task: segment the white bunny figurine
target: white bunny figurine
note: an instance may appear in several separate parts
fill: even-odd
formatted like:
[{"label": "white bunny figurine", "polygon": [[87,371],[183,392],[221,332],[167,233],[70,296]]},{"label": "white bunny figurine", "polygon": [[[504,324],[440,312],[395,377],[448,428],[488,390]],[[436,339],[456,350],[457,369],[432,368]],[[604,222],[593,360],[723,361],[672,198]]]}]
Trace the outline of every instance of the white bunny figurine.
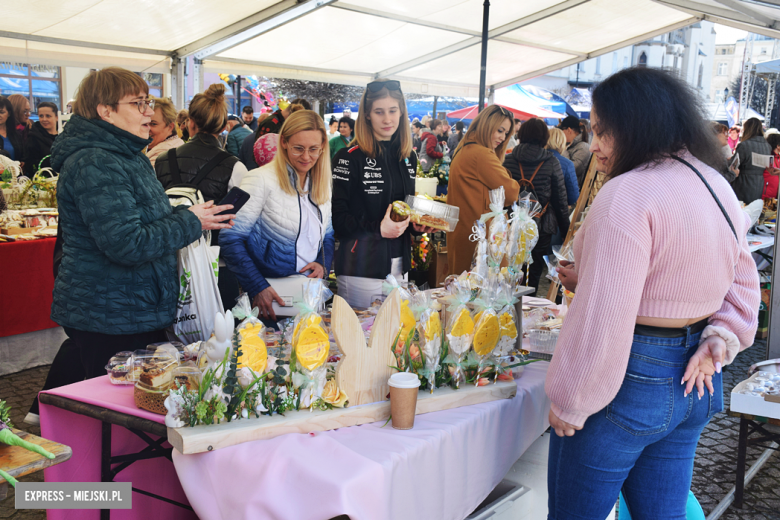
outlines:
[{"label": "white bunny figurine", "polygon": [[[229,349],[228,361],[232,355],[232,339],[234,331],[234,319],[231,311],[229,309],[224,315],[218,312],[215,317],[214,328],[214,333],[206,343],[206,353],[208,360],[207,370],[210,368],[215,370],[224,358],[226,350]],[[218,377],[222,374],[214,374]]]},{"label": "white bunny figurine", "polygon": [[164,400],[164,405],[168,412],[165,417],[165,426],[173,428],[178,428],[183,426],[186,424],[180,418],[183,411],[184,399],[178,394],[172,393]]}]

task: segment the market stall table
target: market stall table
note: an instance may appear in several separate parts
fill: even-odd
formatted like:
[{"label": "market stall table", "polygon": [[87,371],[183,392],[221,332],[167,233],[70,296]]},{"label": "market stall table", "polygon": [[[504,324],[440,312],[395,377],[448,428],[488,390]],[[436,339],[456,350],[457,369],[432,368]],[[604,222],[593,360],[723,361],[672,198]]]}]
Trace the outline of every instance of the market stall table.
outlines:
[{"label": "market stall table", "polygon": [[[548,363],[540,362],[525,367],[515,398],[417,416],[413,430],[402,431],[377,423],[312,434],[288,434],[269,440],[252,442],[201,454],[184,456],[173,450],[173,466],[166,457],[136,461],[115,476],[115,481],[132,481],[134,487],[185,504],[190,503],[200,518],[237,520],[243,518],[315,518],[320,520],[346,514],[353,520],[391,518],[465,518],[483,500],[525,450],[548,426],[549,401],[543,390]],[[44,436],[73,446],[73,458],[67,463],[46,470],[46,481],[101,481],[101,420],[51,405],[45,393],[41,399],[41,425]],[[113,386],[103,377],[51,390],[47,394],[101,409],[111,410],[129,419],[138,418],[161,424],[163,417],[134,408],[132,386]],[[193,513],[175,505],[134,493],[132,510],[112,510],[111,518],[169,519],[197,517]],[[111,456],[151,449],[148,443],[119,425],[112,426]],[[49,519],[98,519],[99,511],[63,510],[49,512]]]},{"label": "market stall table", "polygon": [[3,282],[0,286],[0,360],[0,375],[17,372],[28,368],[51,363],[60,345],[66,337],[63,330],[50,319],[54,283],[53,270],[53,254],[56,238],[48,238],[31,241],[23,241],[0,243],[0,264],[3,270]]},{"label": "market stall table", "polygon": [[311,434],[288,434],[273,439],[246,443],[206,453],[183,455],[174,450],[173,460],[190,503],[201,518],[231,520],[265,518],[326,519],[346,514],[351,520],[371,519],[426,518],[462,520],[480,504],[522,454],[548,427],[549,402],[543,389],[548,363],[538,362],[527,366],[519,379],[517,397],[416,416],[413,430],[395,430],[381,422]]},{"label": "market stall table", "polygon": [[0,289],[0,338],[59,326],[50,319],[54,283],[53,270],[53,255],[56,238],[48,238],[29,241],[20,241],[0,244],[0,263],[3,267],[3,283]]},{"label": "market stall table", "polygon": [[[740,431],[738,445],[738,453],[734,502],[734,507],[742,509],[745,483],[747,446],[758,446],[770,450],[780,451],[775,443],[780,444],[780,433],[773,431],[767,431],[764,426],[767,425],[780,426],[780,419],[763,417],[737,412],[729,410],[728,415],[740,418]],[[750,435],[759,434],[751,440]],[[770,443],[769,445],[761,443]]]}]

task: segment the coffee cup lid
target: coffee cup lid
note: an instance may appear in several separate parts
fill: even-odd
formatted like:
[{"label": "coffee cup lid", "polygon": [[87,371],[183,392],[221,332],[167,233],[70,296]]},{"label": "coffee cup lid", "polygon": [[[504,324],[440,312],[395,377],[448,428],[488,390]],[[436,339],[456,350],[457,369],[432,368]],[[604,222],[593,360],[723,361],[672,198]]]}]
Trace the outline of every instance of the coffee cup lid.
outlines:
[{"label": "coffee cup lid", "polygon": [[420,386],[420,382],[419,378],[416,374],[404,372],[396,373],[391,376],[389,380],[389,386],[396,388],[417,388]]}]

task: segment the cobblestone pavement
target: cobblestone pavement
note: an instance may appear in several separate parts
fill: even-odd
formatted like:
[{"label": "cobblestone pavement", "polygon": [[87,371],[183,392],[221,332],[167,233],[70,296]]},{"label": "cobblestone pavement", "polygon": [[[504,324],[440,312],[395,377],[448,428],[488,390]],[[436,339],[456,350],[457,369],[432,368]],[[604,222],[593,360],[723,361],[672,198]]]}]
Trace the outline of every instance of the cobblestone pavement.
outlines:
[{"label": "cobblestone pavement", "polygon": [[[723,412],[717,415],[705,429],[700,440],[695,463],[692,489],[707,515],[717,505],[734,484],[735,478],[739,421]],[[780,520],[780,455],[775,454],[764,466],[746,489],[743,510],[730,507],[721,518],[725,520]],[[28,426],[22,422],[36,393],[42,387],[49,367],[44,366],[0,377],[0,397],[6,400],[12,408],[12,422],[19,428],[40,436],[40,428]],[[746,377],[748,366],[765,358],[765,344],[758,341],[754,346],[739,355],[733,364],[724,370],[724,399],[727,410],[729,405],[731,388]],[[14,490],[10,488],[7,499],[0,501],[0,519],[23,520],[44,520],[46,516],[43,510],[14,510]],[[748,449],[747,461],[748,467],[763,453],[761,448]],[[43,482],[43,472],[38,472],[20,480],[35,482]]]},{"label": "cobblestone pavement", "polygon": [[[23,421],[38,391],[42,388],[49,369],[47,365],[0,377],[0,398],[6,401],[11,408],[11,419],[14,425],[18,429],[27,431],[35,435],[40,435],[40,427],[27,425]],[[9,486],[8,494],[5,500],[0,501],[0,519],[25,520],[46,520],[46,510],[16,510],[14,506],[14,489]],[[43,482],[43,472],[39,471],[18,480],[25,482]]]},{"label": "cobblestone pavement", "polygon": [[[738,440],[739,434],[739,419],[728,416],[725,411],[716,415],[703,432],[698,445],[692,484],[692,490],[699,501],[705,513],[709,514],[735,484]],[[776,451],[745,490],[744,503],[742,510],[731,507],[720,517],[724,520],[780,520],[780,457]],[[754,363],[765,359],[765,341],[757,341],[755,345],[738,355],[734,363],[724,369],[724,409],[728,410],[730,402],[730,393],[733,387],[747,377],[747,369]],[[747,450],[747,469],[763,453],[764,448],[754,447]]]}]

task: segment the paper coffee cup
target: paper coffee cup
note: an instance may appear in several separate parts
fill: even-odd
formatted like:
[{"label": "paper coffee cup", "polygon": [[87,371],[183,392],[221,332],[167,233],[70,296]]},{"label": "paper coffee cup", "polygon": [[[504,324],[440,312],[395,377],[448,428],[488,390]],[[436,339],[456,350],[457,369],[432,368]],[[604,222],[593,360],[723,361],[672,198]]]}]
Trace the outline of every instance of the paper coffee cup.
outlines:
[{"label": "paper coffee cup", "polygon": [[414,423],[418,391],[420,384],[418,376],[412,373],[396,373],[391,376],[389,380],[392,423],[392,428],[405,430],[413,428]]}]

